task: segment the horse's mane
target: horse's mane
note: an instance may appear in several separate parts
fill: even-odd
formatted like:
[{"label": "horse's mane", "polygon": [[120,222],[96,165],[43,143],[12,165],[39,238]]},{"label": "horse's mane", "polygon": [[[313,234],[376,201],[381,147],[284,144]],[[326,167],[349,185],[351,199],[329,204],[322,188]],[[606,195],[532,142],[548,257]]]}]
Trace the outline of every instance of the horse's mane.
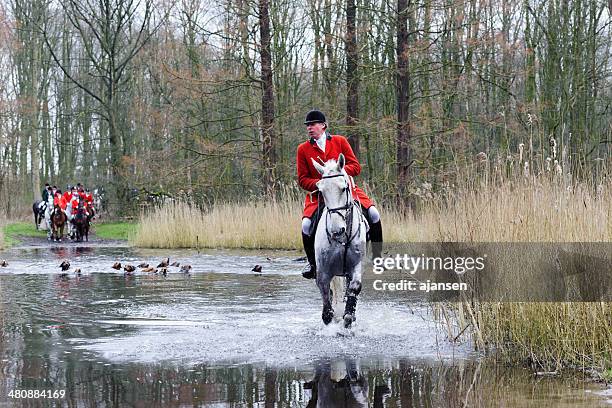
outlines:
[{"label": "horse's mane", "polygon": [[325,162],[323,166],[325,170],[326,173],[333,170],[334,171],[338,170],[337,169],[337,162],[335,159],[331,159],[326,162]]}]

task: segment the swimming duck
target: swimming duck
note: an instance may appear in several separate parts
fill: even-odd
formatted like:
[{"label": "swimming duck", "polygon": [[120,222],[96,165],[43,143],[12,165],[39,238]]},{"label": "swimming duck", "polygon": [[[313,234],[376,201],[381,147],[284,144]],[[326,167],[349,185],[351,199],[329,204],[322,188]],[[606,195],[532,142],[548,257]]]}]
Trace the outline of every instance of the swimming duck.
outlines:
[{"label": "swimming duck", "polygon": [[61,271],[67,271],[69,269],[70,265],[69,261],[65,260],[58,266],[63,270]]},{"label": "swimming duck", "polygon": [[115,262],[112,266],[113,269],[120,270],[122,266],[121,263],[117,262]]},{"label": "swimming duck", "polygon": [[180,269],[181,272],[186,273],[190,273],[190,271],[192,268],[192,266],[187,264],[184,264]]},{"label": "swimming duck", "polygon": [[169,257],[167,257],[161,262],[156,266],[159,268],[163,268],[168,267],[170,262],[169,261]]}]

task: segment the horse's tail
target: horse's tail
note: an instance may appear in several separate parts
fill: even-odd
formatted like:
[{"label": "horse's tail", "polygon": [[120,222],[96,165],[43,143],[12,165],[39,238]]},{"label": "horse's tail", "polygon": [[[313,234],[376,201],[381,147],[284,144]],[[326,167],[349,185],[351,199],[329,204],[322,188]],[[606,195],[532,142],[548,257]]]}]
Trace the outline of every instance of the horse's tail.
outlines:
[{"label": "horse's tail", "polygon": [[39,201],[35,201],[33,204],[32,208],[34,217],[35,228],[38,230],[38,225],[39,209],[38,204],[39,206]]}]

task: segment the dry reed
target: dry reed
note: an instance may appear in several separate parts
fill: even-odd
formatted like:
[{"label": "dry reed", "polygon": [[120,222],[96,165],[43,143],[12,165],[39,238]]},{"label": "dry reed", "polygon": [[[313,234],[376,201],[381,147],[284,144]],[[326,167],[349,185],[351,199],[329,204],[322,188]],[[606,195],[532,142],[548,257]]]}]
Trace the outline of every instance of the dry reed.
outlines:
[{"label": "dry reed", "polygon": [[[542,171],[536,176],[529,173],[529,167],[517,167],[506,176],[495,170],[474,173],[464,179],[464,184],[448,194],[445,200],[433,198],[419,218],[421,224],[428,224],[435,241],[501,242],[610,242],[612,235],[612,184],[609,178],[601,177],[591,182],[576,182],[556,163],[555,169],[541,165]],[[600,373],[612,368],[612,304],[605,302],[481,302],[465,299],[461,303],[434,304],[434,313],[446,328],[449,339],[453,340],[468,335],[477,349],[495,350],[507,361],[529,361],[535,370],[555,370],[568,366],[585,368]],[[528,279],[548,279],[542,270],[539,276],[529,276]],[[524,279],[522,272],[516,269],[514,279]],[[500,168],[508,168],[508,163],[502,164]]]},{"label": "dry reed", "polygon": [[208,212],[204,212],[193,206],[181,202],[166,205],[141,216],[138,226],[130,240],[135,246],[157,248],[264,248],[295,249],[301,246],[299,231],[301,227],[301,203],[291,200],[280,202],[258,202],[254,204],[245,204],[225,203],[216,205]]},{"label": "dry reed", "polygon": [[[509,182],[498,186],[493,185],[480,189],[461,188],[445,196],[424,201],[420,204],[418,212],[400,212],[391,208],[381,209],[386,240],[392,242],[466,241],[476,242],[606,242],[612,235],[612,188],[608,186],[597,193],[591,188],[579,184],[570,189],[563,188],[546,179],[527,185],[515,185]],[[216,205],[207,213],[185,203],[169,204],[141,216],[137,230],[131,240],[135,246],[161,248],[198,247],[301,249],[300,229],[302,202],[295,199],[281,201],[259,202],[254,204],[224,203]]]}]

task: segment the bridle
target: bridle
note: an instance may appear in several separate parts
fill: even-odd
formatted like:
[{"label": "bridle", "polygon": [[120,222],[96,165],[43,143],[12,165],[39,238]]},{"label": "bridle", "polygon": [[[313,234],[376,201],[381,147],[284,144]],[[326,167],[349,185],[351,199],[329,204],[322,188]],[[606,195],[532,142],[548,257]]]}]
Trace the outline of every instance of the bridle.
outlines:
[{"label": "bridle", "polygon": [[[343,173],[334,175],[322,176],[321,179],[328,179],[338,177],[343,177],[346,182],[344,190],[346,194],[345,204],[342,206],[334,208],[327,207],[326,220],[326,234],[329,244],[331,244],[332,240],[337,242],[346,247],[345,252],[348,246],[357,235],[360,232],[358,227],[353,234],[353,213],[355,205],[352,196],[350,185]],[[336,214],[340,216],[346,224],[346,228],[343,235],[347,241],[339,240],[337,236],[331,233],[328,228],[330,223],[329,220],[332,214]]]}]

